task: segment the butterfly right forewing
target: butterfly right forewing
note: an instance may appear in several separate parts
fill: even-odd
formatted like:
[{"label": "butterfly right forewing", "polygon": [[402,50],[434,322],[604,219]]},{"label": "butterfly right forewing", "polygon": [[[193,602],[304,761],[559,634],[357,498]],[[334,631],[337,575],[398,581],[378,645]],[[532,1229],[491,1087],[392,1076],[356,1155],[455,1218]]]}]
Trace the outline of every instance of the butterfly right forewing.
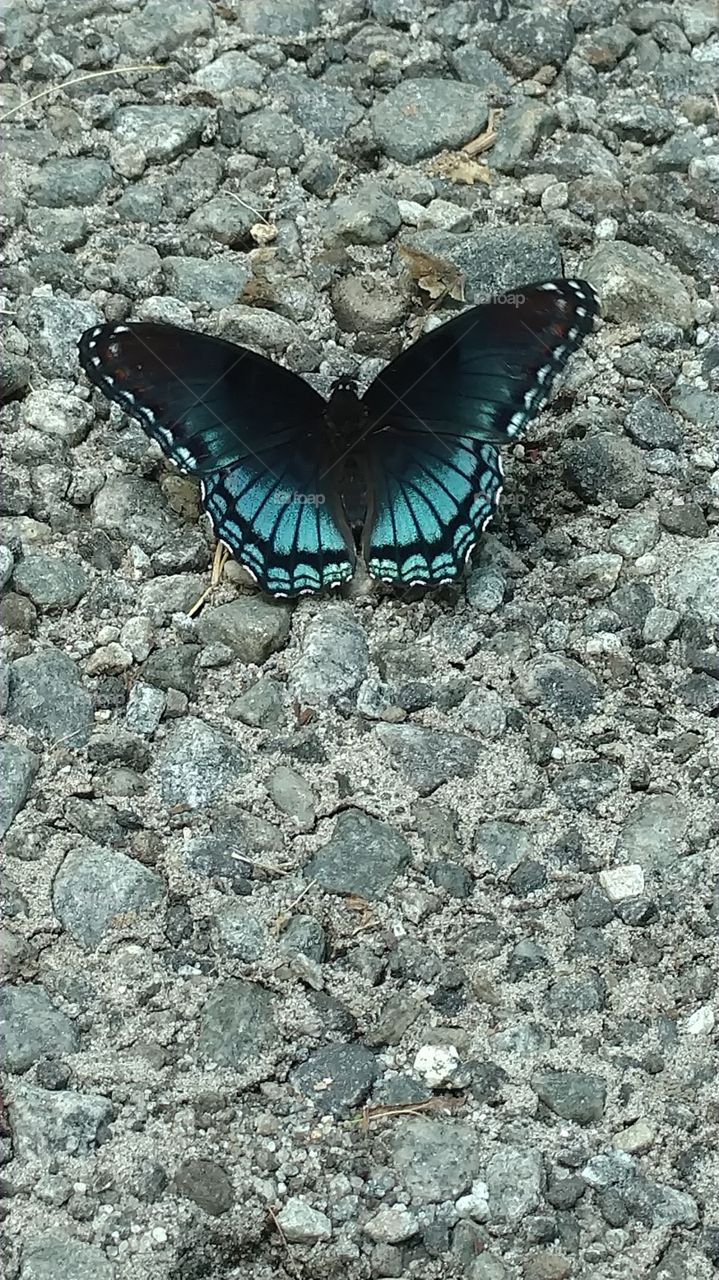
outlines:
[{"label": "butterfly right forewing", "polygon": [[558,280],[524,287],[512,296],[475,307],[427,334],[393,361],[371,384],[363,398],[369,425],[369,450],[372,461],[370,517],[364,531],[364,553],[372,576],[407,585],[436,585],[456,579],[464,570],[466,559],[492,515],[501,495],[502,473],[497,446],[517,439],[544,405],[555,378],[591,328],[598,304],[592,288],[584,281]]}]

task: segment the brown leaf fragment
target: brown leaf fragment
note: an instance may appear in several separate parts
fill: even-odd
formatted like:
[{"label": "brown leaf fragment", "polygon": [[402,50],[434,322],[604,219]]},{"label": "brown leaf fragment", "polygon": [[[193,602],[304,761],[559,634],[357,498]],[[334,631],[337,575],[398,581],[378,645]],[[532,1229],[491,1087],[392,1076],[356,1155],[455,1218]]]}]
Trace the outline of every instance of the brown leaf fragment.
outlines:
[{"label": "brown leaf fragment", "polygon": [[477,182],[489,184],[491,180],[491,171],[488,166],[484,165],[462,152],[449,152],[445,151],[436,157],[428,171],[457,184],[472,185]]},{"label": "brown leaf fragment", "polygon": [[420,288],[434,300],[448,295],[459,303],[464,302],[464,283],[463,276],[453,264],[443,259],[419,251],[405,245],[400,245],[399,250],[407,265],[410,275]]}]

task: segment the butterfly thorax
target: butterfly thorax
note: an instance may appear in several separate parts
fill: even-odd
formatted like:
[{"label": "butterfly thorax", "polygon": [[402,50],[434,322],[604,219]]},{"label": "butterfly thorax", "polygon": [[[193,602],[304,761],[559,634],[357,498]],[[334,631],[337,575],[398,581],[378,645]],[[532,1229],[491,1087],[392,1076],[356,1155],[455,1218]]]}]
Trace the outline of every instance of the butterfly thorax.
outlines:
[{"label": "butterfly thorax", "polygon": [[339,379],[333,384],[325,412],[325,419],[328,432],[333,443],[345,450],[353,446],[365,432],[368,415],[366,407],[358,397],[356,383],[348,379]]}]

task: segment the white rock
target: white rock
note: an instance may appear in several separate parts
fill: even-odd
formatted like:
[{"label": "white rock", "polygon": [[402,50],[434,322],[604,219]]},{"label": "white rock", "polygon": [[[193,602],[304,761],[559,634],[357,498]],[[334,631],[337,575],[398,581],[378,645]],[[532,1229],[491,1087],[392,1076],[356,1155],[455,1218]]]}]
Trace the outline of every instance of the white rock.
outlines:
[{"label": "white rock", "polygon": [[470,1217],[476,1221],[482,1222],[489,1219],[489,1188],[487,1183],[478,1180],[473,1183],[470,1192],[456,1201],[457,1212],[463,1217]]},{"label": "white rock", "polygon": [[705,1035],[710,1034],[713,1030],[715,1025],[716,1019],[714,1011],[711,1006],[705,1005],[697,1009],[683,1021],[682,1028],[687,1034],[694,1035]]},{"label": "white rock", "polygon": [[322,1212],[314,1209],[298,1198],[291,1197],[277,1215],[277,1221],[287,1241],[291,1243],[302,1243],[311,1244],[321,1240],[331,1240],[332,1228],[330,1219]]},{"label": "white rock", "polygon": [[395,1205],[390,1207],[382,1208],[365,1223],[363,1230],[374,1242],[390,1244],[397,1243],[407,1240],[417,1233],[419,1226],[418,1220],[405,1206]]},{"label": "white rock", "polygon": [[116,642],[112,642],[102,647],[97,649],[88,660],[86,666],[86,673],[91,676],[101,674],[118,674],[132,666],[133,658],[131,653]]},{"label": "white rock", "polygon": [[414,1069],[418,1076],[425,1081],[430,1088],[436,1088],[448,1084],[456,1073],[460,1060],[457,1049],[452,1045],[424,1045],[419,1050],[414,1061]]},{"label": "white rock", "polygon": [[149,655],[154,643],[154,629],[149,618],[142,616],[133,616],[125,623],[120,634],[121,644],[132,653],[136,661],[144,661]]},{"label": "white rock", "polygon": [[611,902],[618,902],[641,895],[644,889],[644,872],[638,863],[622,865],[602,871],[599,875],[599,881],[607,896]]}]

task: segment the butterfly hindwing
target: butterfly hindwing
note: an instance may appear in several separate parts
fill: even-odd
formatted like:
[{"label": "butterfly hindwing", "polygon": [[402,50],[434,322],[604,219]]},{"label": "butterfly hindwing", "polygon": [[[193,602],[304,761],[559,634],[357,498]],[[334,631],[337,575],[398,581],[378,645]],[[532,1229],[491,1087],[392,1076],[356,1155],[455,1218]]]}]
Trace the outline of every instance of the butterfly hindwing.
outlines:
[{"label": "butterfly hindwing", "polygon": [[407,585],[435,586],[458,578],[477,539],[493,515],[501,495],[502,470],[499,452],[492,446],[464,438],[390,430],[379,435],[371,452],[371,499],[362,549],[372,577]]},{"label": "butterfly hindwing", "polygon": [[427,334],[395,360],[372,383],[363,397],[370,425],[371,489],[370,515],[364,533],[364,552],[372,576],[408,585],[438,585],[461,575],[467,558],[498,504],[502,483],[501,463],[495,446],[517,439],[544,405],[555,378],[591,327],[598,303],[590,286],[582,281],[558,280],[525,287],[512,297],[477,306]]},{"label": "butterfly hindwing", "polygon": [[173,463],[202,480],[203,503],[218,536],[265,590],[278,595],[293,595],[335,586],[353,576],[355,549],[330,483],[322,426],[325,402],[304,380],[262,356],[222,340],[163,324],[103,325],[85,332],[80,343],[80,362],[94,385],[139,421]]},{"label": "butterfly hindwing", "polygon": [[285,447],[274,447],[262,453],[263,468],[245,460],[221,472],[209,472],[202,480],[203,505],[213,523],[215,534],[270,595],[291,596],[336,587],[353,577],[356,556],[352,538],[338,500],[328,491],[327,478],[310,456],[294,455],[291,460]]}]

